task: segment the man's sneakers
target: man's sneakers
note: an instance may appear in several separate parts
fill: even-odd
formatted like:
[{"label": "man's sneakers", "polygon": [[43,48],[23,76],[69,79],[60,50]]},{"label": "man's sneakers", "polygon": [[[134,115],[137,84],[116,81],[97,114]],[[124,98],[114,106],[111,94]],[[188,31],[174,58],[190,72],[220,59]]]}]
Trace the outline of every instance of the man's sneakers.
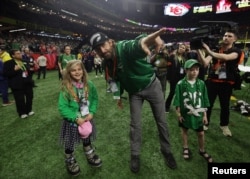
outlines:
[{"label": "man's sneakers", "polygon": [[133,173],[138,173],[140,169],[140,160],[139,155],[131,155],[131,157],[130,168]]},{"label": "man's sneakers", "polygon": [[8,101],[10,102],[3,103],[2,106],[4,107],[14,104],[14,102],[12,101]]},{"label": "man's sneakers", "polygon": [[20,116],[22,120],[23,119],[24,119],[28,117],[28,115],[27,114],[23,114]]},{"label": "man's sneakers", "polygon": [[[232,135],[232,134],[229,128],[227,127],[229,126],[220,126],[220,128],[222,131],[224,136],[231,137]],[[203,125],[203,130],[206,131],[208,130],[208,126],[207,125]]]},{"label": "man's sneakers", "polygon": [[31,111],[27,114],[30,116],[31,116],[35,114],[35,112]]},{"label": "man's sneakers", "polygon": [[227,127],[229,126],[220,126],[221,130],[222,130],[223,134],[224,135],[228,137],[231,137],[232,135],[232,134],[229,128]]},{"label": "man's sneakers", "polygon": [[31,116],[35,114],[35,112],[31,111],[27,114],[23,114],[20,116],[22,120],[23,119],[24,119],[28,117],[29,116]]},{"label": "man's sneakers", "polygon": [[[139,155],[131,155],[130,168],[133,173],[138,173],[140,169],[140,159]],[[172,153],[168,153],[162,152],[162,153],[164,156],[166,164],[169,168],[174,169],[178,166],[177,165],[176,162]]]}]

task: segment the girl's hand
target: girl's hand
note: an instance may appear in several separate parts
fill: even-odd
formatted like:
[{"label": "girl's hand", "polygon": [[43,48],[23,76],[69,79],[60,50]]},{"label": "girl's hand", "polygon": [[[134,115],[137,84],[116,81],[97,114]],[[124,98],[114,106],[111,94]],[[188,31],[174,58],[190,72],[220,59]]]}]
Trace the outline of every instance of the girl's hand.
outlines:
[{"label": "girl's hand", "polygon": [[93,116],[94,115],[89,113],[84,119],[84,122],[92,120]]},{"label": "girl's hand", "polygon": [[86,121],[82,118],[78,118],[76,122],[79,126],[85,122]]},{"label": "girl's hand", "polygon": [[84,123],[84,122],[92,120],[93,116],[92,114],[88,114],[85,118],[78,118],[76,122],[79,126],[80,125]]}]

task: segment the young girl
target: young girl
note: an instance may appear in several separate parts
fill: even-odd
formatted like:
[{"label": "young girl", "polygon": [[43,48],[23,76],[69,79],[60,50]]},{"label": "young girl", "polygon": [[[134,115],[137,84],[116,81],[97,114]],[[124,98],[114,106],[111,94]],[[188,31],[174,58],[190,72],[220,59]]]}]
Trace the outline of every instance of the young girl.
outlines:
[{"label": "young girl", "polygon": [[[93,121],[93,117],[96,112],[98,103],[98,97],[96,89],[93,83],[87,79],[87,72],[86,72],[82,62],[79,60],[72,60],[67,63],[65,70],[63,72],[62,88],[59,97],[58,107],[60,113],[63,118],[63,124],[61,130],[60,140],[64,147],[65,151],[65,160],[67,169],[69,173],[75,176],[80,173],[80,169],[78,164],[73,155],[76,144],[82,142],[86,157],[88,162],[91,166],[98,167],[102,166],[102,161],[95,153],[91,143],[95,138],[95,126]],[[89,121],[91,123],[92,131],[90,135],[86,136],[82,136],[79,134],[78,127],[87,124],[89,125]]]},{"label": "young girl", "polygon": [[179,81],[176,87],[175,94],[174,103],[173,103],[176,108],[179,124],[182,130],[183,150],[183,155],[184,159],[190,159],[191,152],[188,146],[188,129],[192,129],[196,131],[198,136],[199,154],[206,159],[208,163],[213,162],[212,157],[205,151],[204,146],[204,134],[203,125],[207,123],[206,111],[209,106],[209,102],[208,98],[207,91],[204,81],[197,78],[198,77],[200,64],[196,60],[190,59],[185,62],[184,67],[186,73],[186,77]]}]

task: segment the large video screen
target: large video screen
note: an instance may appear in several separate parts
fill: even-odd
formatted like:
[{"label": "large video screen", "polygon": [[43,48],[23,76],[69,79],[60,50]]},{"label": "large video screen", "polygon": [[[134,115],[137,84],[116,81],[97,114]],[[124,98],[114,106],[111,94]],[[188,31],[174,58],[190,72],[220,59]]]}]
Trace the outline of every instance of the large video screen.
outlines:
[{"label": "large video screen", "polygon": [[183,16],[189,14],[211,13],[215,14],[237,12],[248,10],[250,10],[250,0],[215,0],[213,1],[193,2],[175,3],[168,3],[164,5],[164,15],[173,16]]}]

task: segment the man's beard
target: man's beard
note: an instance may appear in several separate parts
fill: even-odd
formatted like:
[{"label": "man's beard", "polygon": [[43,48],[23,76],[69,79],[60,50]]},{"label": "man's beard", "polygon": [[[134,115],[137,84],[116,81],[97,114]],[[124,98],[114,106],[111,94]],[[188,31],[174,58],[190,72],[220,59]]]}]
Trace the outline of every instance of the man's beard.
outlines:
[{"label": "man's beard", "polygon": [[110,50],[104,54],[103,53],[103,58],[106,59],[113,59],[115,56],[115,49],[114,48],[110,48],[112,49]]},{"label": "man's beard", "polygon": [[113,56],[111,52],[109,51],[110,52],[105,52],[107,53],[103,54],[103,58],[106,59],[112,59]]}]

